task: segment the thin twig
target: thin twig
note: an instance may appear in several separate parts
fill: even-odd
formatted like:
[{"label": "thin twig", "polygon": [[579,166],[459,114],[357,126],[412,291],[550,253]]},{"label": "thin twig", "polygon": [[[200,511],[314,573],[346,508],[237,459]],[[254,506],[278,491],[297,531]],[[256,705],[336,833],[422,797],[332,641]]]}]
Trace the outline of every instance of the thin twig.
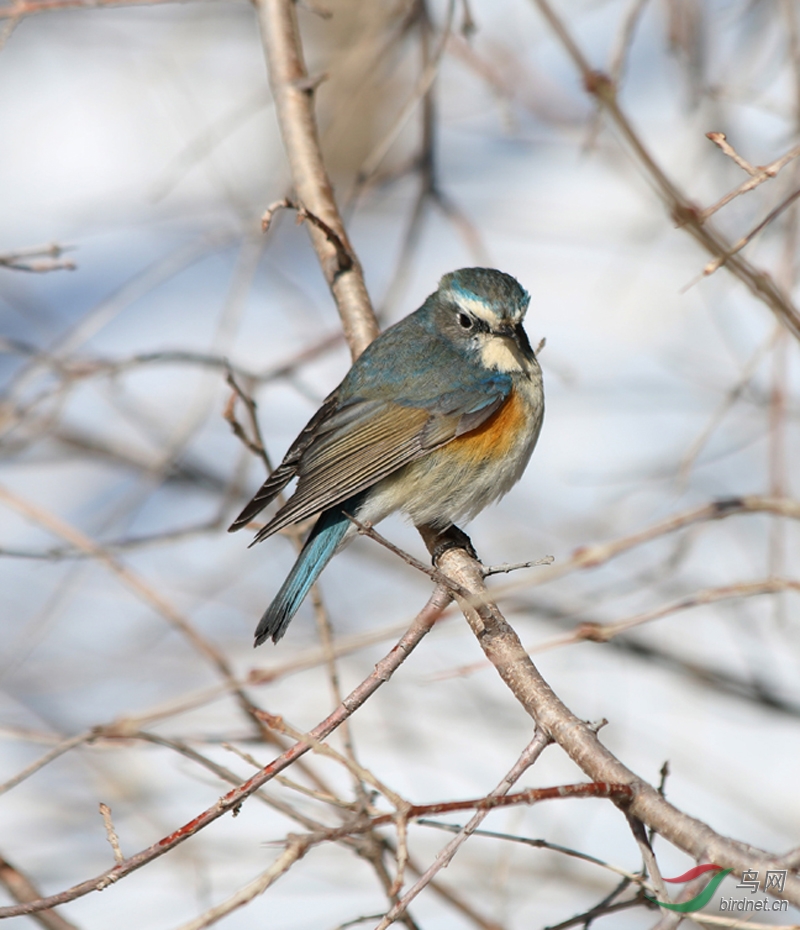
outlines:
[{"label": "thin twig", "polygon": [[437,75],[442,57],[451,32],[455,6],[454,0],[449,0],[446,17],[438,45],[430,61],[418,79],[417,83],[405,104],[401,109],[389,131],[366,158],[359,173],[359,184],[364,185],[376,171],[415,109],[428,93]]},{"label": "thin twig", "polygon": [[[182,632],[200,654],[210,661],[228,680],[235,680],[232,670],[220,651],[205,638],[201,636],[187,618],[158,592],[129,568],[76,528],[66,523],[54,514],[32,502],[24,500],[0,486],[0,500],[53,533],[91,555],[103,564],[138,597]],[[235,686],[235,690],[241,693],[241,689]]]},{"label": "thin twig", "polygon": [[[377,925],[376,930],[384,930],[404,913],[412,901],[427,885],[440,870],[448,866],[458,850],[466,841],[474,830],[478,828],[488,814],[489,808],[478,810],[465,826],[439,853],[433,863]],[[533,738],[515,764],[488,798],[487,803],[499,796],[506,795],[511,787],[538,758],[552,739],[542,730],[537,728]]]},{"label": "thin twig", "polygon": [[508,582],[492,589],[495,598],[523,588],[542,585],[571,574],[575,570],[594,569],[642,545],[694,525],[728,518],[736,515],[760,513],[771,513],[800,521],[800,501],[786,498],[774,498],[758,495],[744,495],[715,501],[674,515],[636,532],[611,541],[578,547],[568,559],[563,559],[541,569],[524,580]]},{"label": "thin twig", "polygon": [[103,820],[108,840],[112,848],[116,862],[120,863],[124,861],[124,857],[119,844],[119,839],[114,827],[110,807],[104,803],[100,803],[99,810]]},{"label": "thin twig", "polygon": [[[232,389],[232,393],[223,413],[223,417],[230,425],[232,430],[237,437],[252,453],[261,459],[268,474],[272,472],[272,465],[266,450],[256,413],[256,404],[251,395],[246,392],[237,382],[232,371],[227,371],[226,382]],[[235,401],[237,397],[241,400],[247,411],[253,438],[251,439],[237,419],[235,413]]]},{"label": "thin twig", "polygon": [[[408,802],[379,779],[368,769],[361,765],[353,758],[343,755],[322,740],[312,746],[314,752],[334,759],[349,770],[357,779],[370,785],[392,803],[396,810],[403,810],[409,807]],[[305,734],[287,724],[284,718],[270,720],[270,726],[298,741],[305,738]]]},{"label": "thin twig", "polygon": [[[647,0],[634,0],[625,18],[619,31],[615,50],[612,55],[609,70],[610,79],[616,86],[620,86],[627,58],[632,45],[635,32],[647,2]],[[602,109],[596,108],[584,147],[588,151],[594,147],[602,125]]]},{"label": "thin twig", "polygon": [[264,892],[304,856],[308,848],[300,839],[293,839],[270,867],[256,879],[246,885],[225,901],[208,910],[198,917],[179,926],[176,930],[198,930],[210,926]]},{"label": "thin twig", "polygon": [[[0,883],[14,900],[20,902],[35,901],[41,897],[41,892],[27,876],[3,857],[0,856]],[[36,917],[38,923],[47,930],[77,930],[76,925],[65,919],[57,912],[50,910],[37,912]]]},{"label": "thin twig", "polygon": [[726,250],[724,254],[718,256],[707,264],[703,269],[702,276],[706,277],[714,273],[721,267],[726,264],[757,235],[765,228],[776,219],[800,197],[800,187],[784,199],[781,203],[768,213],[766,217],[744,236]]},{"label": "thin twig", "polygon": [[89,730],[60,742],[49,751],[2,784],[0,784],[0,795],[9,791],[57,758],[77,746],[90,741],[93,736],[93,731]]},{"label": "thin twig", "polygon": [[[773,868],[778,857],[721,836],[704,823],[687,815],[667,802],[657,790],[639,778],[600,743],[596,734],[563,704],[540,675],[516,634],[488,598],[479,564],[456,550],[448,550],[440,557],[441,566],[447,575],[472,592],[473,598],[483,595],[488,601],[477,607],[456,596],[484,652],[503,680],[538,725],[594,780],[630,784],[635,796],[626,811],[657,831],[672,843],[696,858],[704,856],[723,867],[740,871],[750,868]],[[800,902],[800,881],[789,875],[783,896],[793,902]]]},{"label": "thin twig", "polygon": [[655,889],[660,900],[669,900],[669,896],[655,856],[643,824],[636,816],[629,815],[627,819],[634,838],[641,852],[645,870],[649,876],[652,885]]},{"label": "thin twig", "polygon": [[289,198],[285,198],[271,204],[262,216],[261,223],[263,232],[267,232],[277,211],[281,209],[288,209],[296,211],[298,223],[305,221],[309,222],[323,234],[329,244],[335,249],[340,272],[352,269],[354,265],[355,259],[350,246],[329,224],[306,208],[303,204]]},{"label": "thin twig", "polygon": [[[539,849],[551,851],[592,864],[599,866],[617,875],[621,876],[629,883],[635,883],[648,887],[641,873],[634,873],[591,855],[547,840],[509,834],[504,832],[481,829],[476,829],[472,835],[502,840]],[[420,818],[416,824],[454,833],[460,833],[464,828],[458,825]]]},{"label": "thin twig", "polygon": [[484,577],[488,577],[497,574],[507,574],[516,571],[528,568],[549,565],[553,564],[555,560],[554,556],[549,555],[535,560],[513,563],[505,563],[495,566],[487,566],[483,568]]},{"label": "thin twig", "polygon": [[58,270],[75,270],[77,266],[72,260],[61,258],[64,252],[75,247],[61,246],[55,243],[47,245],[25,248],[6,253],[0,253],[0,266],[13,270],[40,273]]},{"label": "thin twig", "polygon": [[[623,803],[632,798],[632,789],[626,784],[580,783],[549,788],[530,789],[510,794],[497,794],[498,790],[482,798],[414,805],[406,804],[400,815],[406,822],[433,815],[470,810],[475,810],[486,813],[499,808],[535,804],[547,800],[578,798],[610,799]],[[323,829],[308,838],[310,842],[317,843],[365,832],[376,827],[397,824],[398,813],[388,813],[365,818],[337,827]],[[468,831],[468,825],[458,832],[466,839],[473,831]],[[453,858],[449,855],[448,861],[435,870],[445,867]]]},{"label": "thin twig", "polygon": [[[587,640],[595,642],[606,642],[621,633],[634,627],[684,610],[725,600],[751,597],[788,591],[800,592],[800,582],[794,580],[781,578],[768,578],[761,581],[735,584],[707,589],[676,601],[668,605],[638,614],[626,619],[603,624],[581,624],[568,639],[572,642]],[[566,639],[558,645],[566,644]]]},{"label": "thin twig", "polygon": [[736,151],[728,142],[725,133],[717,131],[711,131],[706,133],[706,137],[720,148],[724,154],[730,158],[743,170],[752,177],[757,177],[761,174],[774,177],[775,171],[771,175],[764,169],[760,169],[752,165],[736,152]]},{"label": "thin twig", "polygon": [[[587,58],[560,17],[547,0],[531,0],[551,27],[582,76],[585,90],[604,108],[636,159],[644,169],[678,226],[683,228],[715,258],[729,256],[732,249],[721,234],[702,218],[702,213],[666,174],[649,151],[620,106],[614,84],[607,75],[592,68]],[[796,339],[800,340],[800,313],[788,294],[776,284],[768,274],[752,265],[739,255],[734,255],[725,262],[726,267],[743,282],[754,296],[766,304]]]},{"label": "thin twig", "polygon": [[247,798],[323,740],[385,683],[430,630],[450,599],[449,593],[442,587],[438,587],[411,626],[387,655],[377,663],[372,673],[351,692],[337,709],[309,732],[302,741],[296,743],[249,779],[220,798],[215,804],[169,835],[110,869],[59,893],[13,906],[0,907],[0,919],[42,911],[102,889],[163,855],[227,813],[238,810]]},{"label": "thin twig", "polygon": [[766,181],[774,178],[789,163],[800,156],[800,145],[796,146],[769,164],[763,167],[753,166],[739,155],[727,140],[725,134],[721,132],[709,132],[705,135],[713,142],[741,168],[749,174],[750,178],[732,190],[713,205],[701,211],[700,219],[704,221],[737,197],[748,192]]},{"label": "thin twig", "polygon": [[[595,919],[614,914],[644,905],[654,909],[655,905],[648,905],[647,901],[638,896],[632,899],[608,904],[601,903],[584,912],[557,924],[549,925],[543,930],[567,930],[572,927],[580,927],[586,930]],[[614,897],[618,892],[616,888],[613,893]]]},{"label": "thin twig", "polygon": [[745,363],[738,381],[727,393],[710,417],[706,426],[684,454],[678,467],[677,480],[680,487],[685,489],[692,468],[705,445],[715,430],[746,389],[767,354],[775,344],[780,333],[785,332],[784,328],[777,322],[772,332],[753,353]]}]

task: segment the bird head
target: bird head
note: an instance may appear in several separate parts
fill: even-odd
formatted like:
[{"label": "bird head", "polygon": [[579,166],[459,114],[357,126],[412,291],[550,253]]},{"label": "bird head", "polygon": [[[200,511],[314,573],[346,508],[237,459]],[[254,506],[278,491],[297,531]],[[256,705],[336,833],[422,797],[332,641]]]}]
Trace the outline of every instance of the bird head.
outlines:
[{"label": "bird head", "polygon": [[485,367],[507,372],[527,370],[534,355],[522,324],[531,297],[512,276],[494,269],[466,268],[449,273],[443,276],[435,293],[430,299],[437,332],[470,354],[477,354]]}]

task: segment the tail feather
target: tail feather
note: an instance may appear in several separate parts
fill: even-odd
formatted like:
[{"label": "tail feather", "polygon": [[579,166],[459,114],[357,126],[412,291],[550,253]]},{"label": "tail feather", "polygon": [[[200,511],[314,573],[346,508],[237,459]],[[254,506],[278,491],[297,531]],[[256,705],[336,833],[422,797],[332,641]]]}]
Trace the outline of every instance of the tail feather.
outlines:
[{"label": "tail feather", "polygon": [[345,514],[353,514],[361,502],[359,495],[321,514],[289,574],[272,602],[262,617],[255,632],[255,647],[270,638],[276,643],[282,638],[288,626],[310,589],[334,554],[353,525]]}]

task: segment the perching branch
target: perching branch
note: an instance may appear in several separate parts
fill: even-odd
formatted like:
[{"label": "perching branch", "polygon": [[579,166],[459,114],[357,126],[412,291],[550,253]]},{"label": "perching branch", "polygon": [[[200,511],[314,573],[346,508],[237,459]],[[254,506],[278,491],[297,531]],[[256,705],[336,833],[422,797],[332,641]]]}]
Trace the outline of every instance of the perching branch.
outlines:
[{"label": "perching branch", "polygon": [[[709,861],[740,874],[744,869],[780,867],[780,857],[719,835],[703,822],[684,813],[665,800],[658,791],[627,768],[601,743],[595,731],[571,712],[560,700],[539,673],[516,634],[489,599],[479,607],[461,602],[466,616],[485,654],[517,699],[536,722],[592,780],[630,785],[635,796],[625,810],[697,860]],[[440,569],[460,585],[478,594],[485,590],[479,564],[463,558],[459,550],[448,550],[441,556]],[[788,876],[783,897],[794,903],[800,903],[800,877]]]},{"label": "perching branch", "polygon": [[[562,703],[541,676],[513,631],[487,593],[481,564],[463,549],[453,549],[444,552],[438,567],[470,596],[456,596],[483,650],[509,688],[542,730],[563,748],[592,780],[630,784],[635,795],[628,812],[698,859],[708,857],[717,864],[740,871],[755,867],[773,867],[777,858],[720,836],[704,823],[685,814],[666,801],[657,790],[636,776],[600,743],[596,733]],[[293,4],[287,0],[259,0],[258,10],[283,137],[300,202],[333,229],[354,260],[353,268],[340,272],[336,250],[322,230],[309,227],[324,272],[334,294],[353,356],[357,356],[378,331],[363,285],[363,277],[339,216],[321,155],[312,105],[315,86],[305,69]],[[535,0],[548,18],[584,75],[585,86],[603,105],[647,169],[675,215],[715,256],[728,253],[722,240],[699,220],[696,210],[665,175],[645,149],[619,107],[612,83],[589,67],[588,62],[545,0]],[[729,260],[739,277],[763,298],[789,329],[800,339],[800,317],[787,297],[781,293],[767,276],[755,271],[737,255]],[[800,879],[788,879],[784,897],[800,902]],[[422,527],[421,532],[430,551],[434,551],[438,535]],[[339,272],[350,287],[336,290]],[[447,590],[439,585],[435,594],[447,598]]]}]

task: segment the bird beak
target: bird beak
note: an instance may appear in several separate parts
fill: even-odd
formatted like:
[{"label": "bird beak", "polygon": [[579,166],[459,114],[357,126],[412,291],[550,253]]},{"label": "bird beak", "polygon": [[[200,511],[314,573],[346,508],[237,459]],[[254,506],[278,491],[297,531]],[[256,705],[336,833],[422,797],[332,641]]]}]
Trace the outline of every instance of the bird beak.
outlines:
[{"label": "bird beak", "polygon": [[517,341],[516,327],[512,324],[506,323],[498,326],[494,329],[494,334]]}]

